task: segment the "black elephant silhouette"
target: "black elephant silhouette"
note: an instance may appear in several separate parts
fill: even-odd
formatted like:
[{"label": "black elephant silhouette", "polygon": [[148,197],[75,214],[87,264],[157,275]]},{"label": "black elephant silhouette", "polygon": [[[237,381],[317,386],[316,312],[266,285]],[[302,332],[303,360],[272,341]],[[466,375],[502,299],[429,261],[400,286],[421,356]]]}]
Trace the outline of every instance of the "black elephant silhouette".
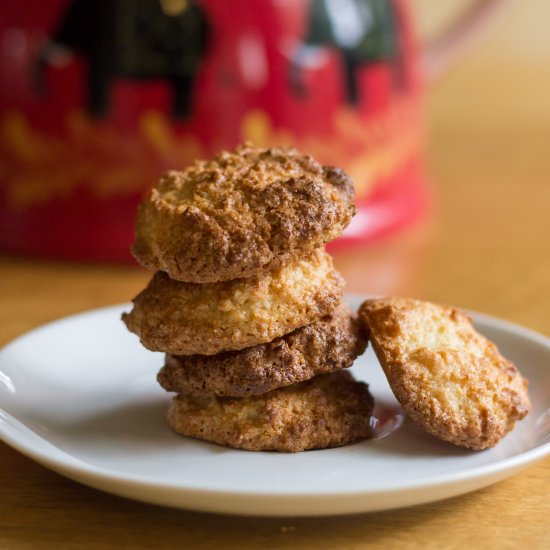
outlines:
[{"label": "black elephant silhouette", "polygon": [[44,70],[67,53],[75,52],[87,59],[88,85],[87,109],[92,116],[101,117],[109,112],[109,88],[111,80],[117,77],[132,79],[165,79],[170,83],[173,93],[172,111],[177,118],[185,118],[189,115],[193,83],[205,54],[208,42],[209,26],[203,10],[192,0],[71,0],[51,38],[41,50],[34,68],[34,86],[37,91],[44,92]]},{"label": "black elephant silhouette", "polygon": [[402,86],[406,81],[398,30],[398,14],[391,0],[311,0],[306,33],[301,43],[292,56],[290,67],[290,84],[297,94],[305,94],[302,75],[304,68],[308,68],[308,59],[318,48],[337,48],[341,55],[343,75],[346,99],[349,104],[356,105],[360,96],[357,77],[358,68],[366,64],[387,60],[391,61],[394,83]]}]

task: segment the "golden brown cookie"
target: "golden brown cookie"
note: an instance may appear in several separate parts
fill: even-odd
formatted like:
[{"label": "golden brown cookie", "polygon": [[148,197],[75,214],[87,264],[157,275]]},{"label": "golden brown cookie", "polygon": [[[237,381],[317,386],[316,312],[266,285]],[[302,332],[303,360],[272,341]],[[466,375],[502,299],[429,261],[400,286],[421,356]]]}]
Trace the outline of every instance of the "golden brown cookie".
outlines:
[{"label": "golden brown cookie", "polygon": [[365,300],[358,313],[370,332],[370,340],[396,397],[408,415],[430,433],[450,443],[478,450],[493,446],[528,413],[530,406],[526,382],[512,363],[500,355],[495,345],[475,331],[469,318],[457,309],[411,299],[395,298]]},{"label": "golden brown cookie", "polygon": [[165,365],[159,373],[158,380],[162,387],[168,391],[208,397],[213,396],[227,396],[240,397],[264,393],[273,389],[309,379],[319,374],[336,371],[351,366],[355,358],[365,350],[367,342],[362,327],[348,305],[341,304],[332,314],[270,342],[238,351],[231,351],[211,356],[198,355],[180,356],[167,355]]},{"label": "golden brown cookie", "polygon": [[134,300],[134,309],[122,316],[129,330],[137,334],[146,348],[176,355],[211,355],[230,350],[236,350],[268,342],[331,313],[337,306],[343,294],[344,280],[333,267],[331,257],[322,250],[318,250],[308,257],[296,260],[280,268],[255,277],[217,283],[199,284],[187,283],[171,280],[164,272],[157,272],[147,287]]},{"label": "golden brown cookie", "polygon": [[306,255],[340,235],[355,213],[353,184],[350,178],[339,168],[322,166],[311,157],[286,148],[261,149],[245,144],[230,152],[223,152],[210,161],[198,161],[181,172],[172,171],[164,175],[139,208],[133,253],[140,263],[149,268],[167,272],[172,279],[198,283],[214,282],[253,276],[260,272],[280,267],[292,259]]},{"label": "golden brown cookie", "polygon": [[236,448],[254,451],[267,450],[294,452],[312,449],[343,446],[370,437],[369,419],[373,408],[373,401],[366,384],[355,381],[348,371],[339,371],[333,373],[320,375],[315,378],[260,395],[241,398],[203,398],[181,394],[172,399],[168,412],[168,423],[173,430],[181,434]]}]

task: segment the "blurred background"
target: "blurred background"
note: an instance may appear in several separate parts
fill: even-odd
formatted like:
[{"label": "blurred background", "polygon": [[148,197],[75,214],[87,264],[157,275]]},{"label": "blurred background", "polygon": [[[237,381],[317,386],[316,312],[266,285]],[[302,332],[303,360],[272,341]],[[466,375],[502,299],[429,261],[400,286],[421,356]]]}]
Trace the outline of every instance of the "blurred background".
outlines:
[{"label": "blurred background", "polygon": [[[26,4],[6,3],[1,6],[0,76],[2,80],[0,134],[0,246],[5,253],[0,268],[7,282],[4,314],[13,321],[7,330],[13,337],[30,323],[20,307],[41,311],[32,324],[76,310],[129,299],[150,275],[137,268],[117,267],[117,263],[133,264],[129,254],[136,204],[163,169],[181,166],[248,138],[260,144],[294,144],[327,163],[343,165],[355,177],[360,213],[344,240],[331,248],[352,292],[407,294],[488,311],[548,331],[543,311],[549,307],[550,161],[547,151],[550,134],[550,38],[545,27],[550,8],[544,0],[485,2],[467,24],[455,28],[439,45],[447,54],[431,60],[439,76],[434,80],[427,76],[421,47],[437,38],[476,3],[465,1],[395,0],[389,12],[385,1],[346,2],[353,21],[355,6],[364,4],[366,27],[350,27],[351,39],[337,29],[331,0],[244,2],[132,1],[103,2],[52,0],[29,10]],[[160,63],[152,50],[142,51],[135,38],[147,36],[169,57]],[[60,307],[40,285],[76,294]],[[156,44],[155,37],[175,32],[193,39]],[[115,41],[107,23],[118,20],[120,35]],[[108,82],[93,80],[99,62]],[[118,64],[104,64],[108,51]],[[466,30],[473,40],[456,40]],[[152,30],[143,21],[158,21]]]},{"label": "blurred background", "polygon": [[[544,312],[550,307],[550,221],[550,156],[547,152],[550,139],[550,38],[545,28],[550,5],[542,0],[529,2],[509,1],[469,53],[435,85],[428,87],[426,99],[427,158],[435,199],[430,225],[421,236],[404,234],[390,242],[395,254],[409,269],[403,277],[400,292],[407,294],[415,292],[439,301],[456,303],[475,309],[480,308],[548,332],[550,328]],[[458,0],[435,2],[428,0],[413,0],[415,19],[423,39],[428,40],[438,33],[444,23],[462,10],[465,3]],[[389,255],[387,242],[376,249],[381,256]],[[353,287],[360,289],[362,274],[353,275]],[[353,257],[345,267],[352,271]],[[378,282],[377,290],[386,292]]]}]

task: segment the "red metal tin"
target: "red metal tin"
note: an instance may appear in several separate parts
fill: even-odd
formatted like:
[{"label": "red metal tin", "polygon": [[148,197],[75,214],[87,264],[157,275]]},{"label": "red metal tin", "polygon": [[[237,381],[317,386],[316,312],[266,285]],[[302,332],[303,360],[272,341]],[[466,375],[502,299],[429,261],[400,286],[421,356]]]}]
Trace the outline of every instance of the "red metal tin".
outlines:
[{"label": "red metal tin", "polygon": [[28,0],[0,4],[0,248],[45,256],[97,260],[128,260],[137,202],[165,169],[182,168],[194,159],[207,157],[247,139],[259,145],[293,145],[324,163],[344,167],[354,178],[360,211],[340,243],[373,238],[408,223],[422,213],[427,201],[422,175],[421,84],[411,23],[401,1],[373,0],[201,0]]}]

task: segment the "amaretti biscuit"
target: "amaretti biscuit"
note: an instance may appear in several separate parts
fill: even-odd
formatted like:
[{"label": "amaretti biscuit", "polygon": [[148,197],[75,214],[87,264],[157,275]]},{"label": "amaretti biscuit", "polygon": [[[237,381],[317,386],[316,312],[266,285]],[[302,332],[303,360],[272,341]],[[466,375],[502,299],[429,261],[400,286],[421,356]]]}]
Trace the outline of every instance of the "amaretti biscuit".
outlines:
[{"label": "amaretti biscuit", "polygon": [[167,272],[172,279],[188,282],[207,283],[254,276],[260,272],[277,268],[298,257],[304,256],[340,235],[355,213],[353,182],[341,169],[321,165],[309,156],[298,153],[295,149],[279,148],[264,149],[245,144],[230,152],[223,152],[210,161],[198,161],[181,172],[172,171],[164,175],[139,208],[133,252],[140,263],[148,268]]},{"label": "amaretti biscuit", "polygon": [[132,312],[123,314],[123,319],[129,330],[137,334],[146,348],[175,355],[213,355],[224,351],[241,349],[268,342],[331,313],[337,306],[343,294],[344,281],[333,266],[331,257],[322,250],[317,250],[308,257],[295,260],[278,269],[247,279],[239,279],[218,283],[196,284],[172,280],[164,272],[157,272],[147,287],[135,298]]},{"label": "amaretti biscuit", "polygon": [[365,350],[367,344],[363,329],[356,316],[347,305],[341,304],[333,313],[308,325],[267,343],[237,351],[224,352],[213,356],[196,355],[180,356],[167,355],[165,365],[158,374],[158,380],[161,386],[168,391],[200,396],[226,396],[241,397],[258,394],[309,379],[319,374],[336,371],[351,366],[355,358]]},{"label": "amaretti biscuit", "polygon": [[459,310],[411,299],[387,298],[364,301],[358,312],[370,333],[370,340],[395,395],[407,414],[431,434],[451,443],[477,450],[492,447],[528,413],[530,406],[526,382],[512,363],[500,355],[494,344],[476,332],[470,319]]},{"label": "amaretti biscuit", "polygon": [[177,433],[236,448],[254,451],[272,451],[295,452],[312,449],[342,446],[368,438],[371,434],[369,421],[373,407],[373,401],[366,384],[355,381],[348,371],[340,371],[329,374],[320,375],[307,381],[277,389],[261,395],[239,398],[204,398],[182,394],[175,397],[170,404],[167,417],[170,427]]}]

